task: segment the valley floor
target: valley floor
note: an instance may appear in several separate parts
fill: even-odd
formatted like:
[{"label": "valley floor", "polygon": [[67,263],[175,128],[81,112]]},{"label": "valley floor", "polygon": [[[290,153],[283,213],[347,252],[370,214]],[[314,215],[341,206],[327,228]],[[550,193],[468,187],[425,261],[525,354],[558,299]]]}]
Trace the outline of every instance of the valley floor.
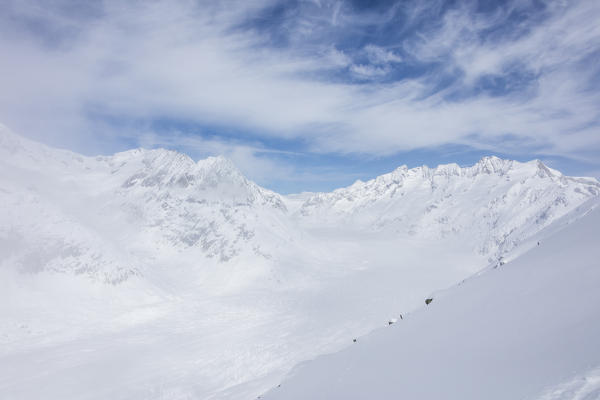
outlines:
[{"label": "valley floor", "polygon": [[[61,398],[96,399],[251,399],[276,385],[294,365],[322,354],[337,351],[352,344],[352,340],[421,305],[424,298],[437,288],[449,286],[481,268],[486,261],[468,251],[450,251],[459,244],[449,242],[434,248],[427,242],[406,239],[403,243],[376,234],[313,232],[312,245],[280,262],[248,287],[219,289],[219,285],[227,274],[243,275],[244,265],[221,265],[214,279],[208,274],[197,275],[194,266],[155,266],[147,270],[143,281],[134,279],[116,286],[91,283],[83,277],[70,277],[47,273],[9,276],[9,269],[3,269],[0,338],[0,393],[14,399]],[[145,284],[153,281],[152,290]]]}]

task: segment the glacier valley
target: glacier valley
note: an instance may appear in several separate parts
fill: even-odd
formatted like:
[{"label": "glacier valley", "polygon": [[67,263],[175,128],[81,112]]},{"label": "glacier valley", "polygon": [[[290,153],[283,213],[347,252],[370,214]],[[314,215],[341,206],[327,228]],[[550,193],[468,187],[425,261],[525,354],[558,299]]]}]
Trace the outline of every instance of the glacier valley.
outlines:
[{"label": "glacier valley", "polygon": [[[567,399],[600,394],[599,373],[600,268],[598,211],[600,184],[595,178],[568,177],[536,160],[524,163],[487,156],[473,166],[401,167],[385,175],[327,193],[307,193],[285,196],[266,189],[247,179],[229,160],[217,156],[196,162],[184,154],[162,149],[136,149],[109,156],[88,157],[28,140],[0,126],[0,399],[253,399],[264,394],[266,398],[389,398],[402,393],[393,380],[403,377],[406,399],[451,399],[512,398]],[[485,351],[503,355],[502,361],[480,355]],[[498,316],[498,324],[485,322],[490,312]],[[458,340],[468,334],[481,341]],[[554,357],[543,355],[558,346]]]}]

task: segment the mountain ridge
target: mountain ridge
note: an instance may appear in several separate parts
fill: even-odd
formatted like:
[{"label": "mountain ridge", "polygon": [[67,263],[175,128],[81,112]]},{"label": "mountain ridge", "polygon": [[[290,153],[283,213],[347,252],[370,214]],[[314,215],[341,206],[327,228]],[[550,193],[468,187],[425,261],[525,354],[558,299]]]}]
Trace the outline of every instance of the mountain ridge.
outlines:
[{"label": "mountain ridge", "polygon": [[351,185],[328,193],[316,193],[309,196],[297,209],[296,213],[307,219],[331,226],[342,225],[350,229],[390,230],[398,234],[428,238],[441,238],[453,232],[462,231],[477,232],[474,236],[466,239],[477,242],[477,237],[488,237],[478,247],[477,251],[488,254],[493,259],[517,245],[524,226],[535,227],[529,234],[546,226],[553,220],[567,213],[572,207],[600,194],[600,185],[595,178],[568,177],[536,160],[523,163],[491,156],[483,158],[473,166],[461,167],[454,163],[441,165],[435,168],[424,166],[409,169],[405,166],[365,182],[358,181]]},{"label": "mountain ridge", "polygon": [[[548,167],[538,160],[522,163],[493,156],[484,157],[473,166],[461,167],[454,163],[440,165],[434,168],[400,166],[389,173],[330,192],[306,194],[301,198],[284,196],[261,187],[245,177],[230,160],[220,156],[194,161],[187,155],[171,150],[138,148],[106,156],[87,157],[65,150],[57,150],[22,137],[0,126],[0,151],[6,153],[2,161],[7,172],[13,167],[15,176],[31,170],[36,178],[27,173],[28,179],[38,183],[26,186],[5,175],[1,182],[10,182],[20,188],[16,192],[35,193],[35,200],[24,214],[46,213],[40,205],[60,202],[60,186],[73,191],[70,208],[59,212],[59,219],[93,232],[111,231],[110,221],[116,226],[115,216],[126,222],[130,247],[126,252],[134,257],[137,247],[145,254],[147,246],[179,252],[197,249],[204,256],[226,262],[247,251],[267,261],[287,246],[299,241],[304,232],[327,226],[369,232],[384,232],[392,237],[412,237],[433,240],[455,237],[472,244],[473,250],[488,257],[490,263],[525,239],[587,199],[600,195],[600,183],[593,178],[572,178]],[[91,225],[81,220],[85,220],[96,221]],[[75,228],[64,228],[68,233]]]}]

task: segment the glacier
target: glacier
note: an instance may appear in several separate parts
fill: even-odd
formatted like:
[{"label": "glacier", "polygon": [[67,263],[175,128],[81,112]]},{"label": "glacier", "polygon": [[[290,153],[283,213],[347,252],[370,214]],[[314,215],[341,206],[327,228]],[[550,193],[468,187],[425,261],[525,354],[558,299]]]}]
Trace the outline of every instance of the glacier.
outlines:
[{"label": "glacier", "polygon": [[532,239],[551,237],[566,230],[564,221],[586,219],[600,193],[600,184],[593,178],[568,177],[536,160],[524,163],[487,156],[469,168],[451,164],[435,167],[399,168],[390,173],[331,192],[285,196],[265,189],[246,178],[229,160],[218,156],[196,162],[184,154],[164,149],[136,149],[109,156],[89,157],[35,143],[0,125],[0,303],[0,398],[226,399],[254,398],[280,383],[293,367],[320,354],[339,352],[392,319],[420,312],[425,298],[486,270],[500,270],[537,249]]}]

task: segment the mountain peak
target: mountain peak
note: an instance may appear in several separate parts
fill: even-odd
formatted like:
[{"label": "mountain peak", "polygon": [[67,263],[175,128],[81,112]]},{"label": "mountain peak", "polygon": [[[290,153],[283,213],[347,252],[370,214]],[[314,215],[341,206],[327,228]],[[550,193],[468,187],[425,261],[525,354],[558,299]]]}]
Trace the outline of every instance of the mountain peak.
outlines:
[{"label": "mountain peak", "polygon": [[221,155],[211,156],[197,162],[199,166],[212,169],[216,171],[231,172],[235,171],[235,172],[239,173],[238,169],[232,161],[225,157]]},{"label": "mountain peak", "polygon": [[514,162],[513,160],[502,159],[496,156],[483,156],[472,168],[477,172],[481,172],[490,174],[494,173],[498,173],[503,174],[507,172],[513,166]]},{"label": "mountain peak", "polygon": [[537,159],[530,162],[533,164],[535,164],[536,168],[537,175],[540,177],[561,177],[562,173],[547,166],[541,161],[541,160]]},{"label": "mountain peak", "polygon": [[196,169],[205,179],[218,181],[238,182],[247,185],[249,182],[242,172],[238,169],[232,161],[221,155],[217,156],[213,156],[200,160],[196,164]]}]

